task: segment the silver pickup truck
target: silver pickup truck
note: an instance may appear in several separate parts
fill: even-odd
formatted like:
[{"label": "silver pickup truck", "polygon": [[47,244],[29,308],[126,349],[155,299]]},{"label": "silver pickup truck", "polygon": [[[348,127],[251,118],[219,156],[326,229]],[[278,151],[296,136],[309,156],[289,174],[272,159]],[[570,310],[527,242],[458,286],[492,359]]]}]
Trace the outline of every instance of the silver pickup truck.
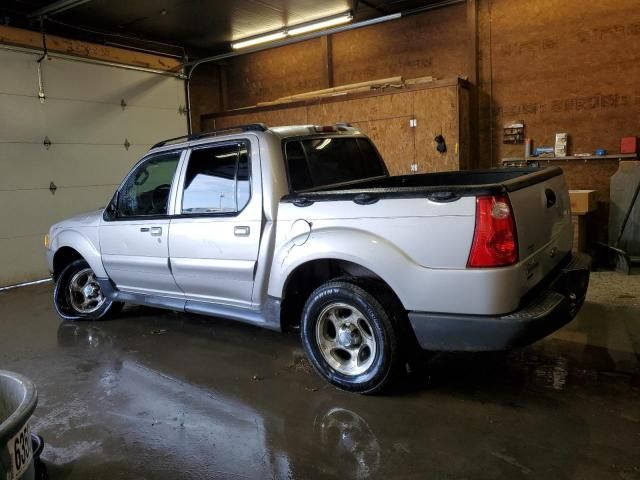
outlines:
[{"label": "silver pickup truck", "polygon": [[371,394],[385,388],[420,350],[459,351],[499,350],[531,343],[571,321],[583,303],[589,279],[590,257],[571,254],[573,236],[569,198],[562,171],[558,168],[534,169],[504,169],[390,176],[376,148],[366,136],[348,125],[269,127],[257,124],[159,142],[128,174],[106,208],[52,225],[45,241],[49,266],[55,280],[54,305],[63,320],[98,319],[117,312],[125,302],[238,320],[278,331],[299,328],[304,350],[318,374],[344,390]]}]

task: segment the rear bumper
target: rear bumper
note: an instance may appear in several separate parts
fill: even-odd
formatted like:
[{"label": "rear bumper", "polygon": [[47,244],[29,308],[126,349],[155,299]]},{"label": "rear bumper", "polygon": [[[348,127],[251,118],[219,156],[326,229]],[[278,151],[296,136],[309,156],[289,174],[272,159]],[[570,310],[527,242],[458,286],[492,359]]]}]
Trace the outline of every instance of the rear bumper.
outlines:
[{"label": "rear bumper", "polygon": [[536,292],[532,298],[527,299],[519,309],[509,314],[496,316],[461,315],[412,311],[408,313],[413,330],[422,349],[438,351],[492,351],[530,344],[546,336],[565,325],[575,317],[584,302],[588,286],[591,262],[590,256],[575,253],[564,266],[552,273],[541,282],[542,289]]}]

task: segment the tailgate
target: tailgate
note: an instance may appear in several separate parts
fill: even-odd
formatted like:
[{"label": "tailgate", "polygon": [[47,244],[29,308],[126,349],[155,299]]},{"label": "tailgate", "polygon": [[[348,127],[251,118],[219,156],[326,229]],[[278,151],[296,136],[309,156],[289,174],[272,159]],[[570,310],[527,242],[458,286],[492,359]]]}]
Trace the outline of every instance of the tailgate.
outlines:
[{"label": "tailgate", "polygon": [[[509,196],[515,217],[519,250],[520,261],[535,261],[542,269],[542,273],[546,274],[554,268],[570,250],[573,238],[569,195],[563,173],[525,186],[509,191]],[[505,185],[509,190],[509,181]]]}]

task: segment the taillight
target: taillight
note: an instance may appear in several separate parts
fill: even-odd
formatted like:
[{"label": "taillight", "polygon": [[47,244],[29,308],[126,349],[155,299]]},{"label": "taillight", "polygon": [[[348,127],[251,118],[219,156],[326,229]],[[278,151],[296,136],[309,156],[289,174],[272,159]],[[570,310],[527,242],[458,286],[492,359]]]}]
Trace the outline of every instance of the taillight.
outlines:
[{"label": "taillight", "polygon": [[467,267],[495,267],[511,265],[518,261],[518,249],[516,229],[513,213],[508,197],[504,195],[497,196],[479,196],[476,200],[476,210],[475,231]]}]

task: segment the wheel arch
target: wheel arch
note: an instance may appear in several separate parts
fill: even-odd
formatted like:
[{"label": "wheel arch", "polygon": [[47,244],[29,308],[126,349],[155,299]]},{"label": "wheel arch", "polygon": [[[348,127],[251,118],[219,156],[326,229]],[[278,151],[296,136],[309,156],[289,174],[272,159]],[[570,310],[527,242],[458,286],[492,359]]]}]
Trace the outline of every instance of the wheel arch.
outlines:
[{"label": "wheel arch", "polygon": [[302,262],[292,269],[283,283],[281,294],[281,326],[284,331],[298,325],[300,321],[300,316],[307,299],[316,288],[329,281],[340,279],[354,283],[364,288],[377,296],[384,297],[386,302],[392,302],[396,308],[404,310],[402,303],[395,291],[382,277],[370,269],[358,263],[348,260],[330,257],[332,258],[316,258]]},{"label": "wheel arch", "polygon": [[106,279],[107,275],[102,263],[99,251],[89,239],[77,232],[73,231],[62,231],[56,237],[55,252],[53,256],[53,276],[56,280],[61,271],[72,262],[79,259],[85,260],[97,276]]}]

